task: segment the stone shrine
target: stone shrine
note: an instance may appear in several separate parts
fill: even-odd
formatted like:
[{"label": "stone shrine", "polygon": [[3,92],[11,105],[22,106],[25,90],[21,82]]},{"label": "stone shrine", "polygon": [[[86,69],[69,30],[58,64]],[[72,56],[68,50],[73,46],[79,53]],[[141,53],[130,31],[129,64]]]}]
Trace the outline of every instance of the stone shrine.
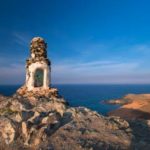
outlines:
[{"label": "stone shrine", "polygon": [[29,59],[27,59],[26,64],[26,85],[27,91],[29,91],[41,89],[49,89],[50,81],[50,62],[48,58],[47,57],[47,43],[45,43],[44,39],[40,37],[36,37],[31,40],[30,48],[30,52],[31,54]]}]

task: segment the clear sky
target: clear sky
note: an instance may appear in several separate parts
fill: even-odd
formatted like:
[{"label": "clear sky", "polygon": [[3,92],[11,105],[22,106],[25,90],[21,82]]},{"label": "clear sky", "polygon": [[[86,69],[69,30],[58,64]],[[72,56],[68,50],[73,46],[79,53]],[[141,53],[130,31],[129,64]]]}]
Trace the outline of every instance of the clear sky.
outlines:
[{"label": "clear sky", "polygon": [[52,63],[52,83],[131,83],[150,83],[150,0],[41,0],[0,0],[0,84],[23,84],[25,80],[25,62],[29,55],[29,44],[31,39],[36,36],[40,36],[44,38],[48,44],[48,55]]}]

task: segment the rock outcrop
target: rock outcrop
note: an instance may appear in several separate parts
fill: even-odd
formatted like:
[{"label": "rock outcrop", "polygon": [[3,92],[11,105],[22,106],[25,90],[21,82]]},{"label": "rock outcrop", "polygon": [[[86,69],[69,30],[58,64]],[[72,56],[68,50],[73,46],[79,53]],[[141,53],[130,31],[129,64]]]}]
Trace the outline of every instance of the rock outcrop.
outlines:
[{"label": "rock outcrop", "polygon": [[69,106],[67,102],[58,94],[57,89],[41,90],[40,92],[34,91],[26,91],[25,87],[22,87],[11,97],[0,96],[0,150],[18,150],[22,149],[31,150],[35,149],[36,150],[119,150],[150,149],[150,141],[149,139],[150,135],[149,128],[150,130],[150,125],[149,121],[136,121],[128,122],[121,118],[112,116],[108,117],[104,117],[96,112],[86,108],[82,107],[78,107],[74,108]]}]

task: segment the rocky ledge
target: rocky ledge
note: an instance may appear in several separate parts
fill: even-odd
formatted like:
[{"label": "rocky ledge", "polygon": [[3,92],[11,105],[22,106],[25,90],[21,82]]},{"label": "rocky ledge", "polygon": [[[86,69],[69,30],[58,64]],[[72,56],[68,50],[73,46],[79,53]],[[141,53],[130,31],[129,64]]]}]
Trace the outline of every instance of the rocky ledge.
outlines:
[{"label": "rocky ledge", "polygon": [[108,117],[104,117],[96,112],[86,108],[82,107],[78,107],[74,108],[69,106],[67,102],[61,97],[58,94],[57,89],[52,89],[37,91],[28,92],[25,87],[22,87],[11,97],[0,96],[0,149],[3,150],[57,150],[119,150],[150,149],[150,120],[135,121],[133,120],[128,122],[121,118],[112,116]]}]

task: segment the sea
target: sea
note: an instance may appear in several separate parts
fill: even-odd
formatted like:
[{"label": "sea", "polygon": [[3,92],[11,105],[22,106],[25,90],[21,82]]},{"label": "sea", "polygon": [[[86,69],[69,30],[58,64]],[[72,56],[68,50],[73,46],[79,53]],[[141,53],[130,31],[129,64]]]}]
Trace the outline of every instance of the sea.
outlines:
[{"label": "sea", "polygon": [[[110,105],[103,102],[112,99],[117,99],[122,97],[126,95],[127,94],[141,94],[150,93],[150,84],[143,85],[130,85],[132,84],[126,85],[116,85],[108,84],[104,85],[100,84],[58,84],[56,85],[52,85],[52,87],[58,88],[59,92],[60,96],[61,95],[69,102],[70,106],[72,106],[76,107],[81,106],[86,107],[98,112],[99,113],[105,115],[109,112],[120,107],[119,105]],[[11,96],[14,92],[15,94],[16,90],[21,86],[19,85],[0,85],[0,94],[6,95],[7,96]]]}]

